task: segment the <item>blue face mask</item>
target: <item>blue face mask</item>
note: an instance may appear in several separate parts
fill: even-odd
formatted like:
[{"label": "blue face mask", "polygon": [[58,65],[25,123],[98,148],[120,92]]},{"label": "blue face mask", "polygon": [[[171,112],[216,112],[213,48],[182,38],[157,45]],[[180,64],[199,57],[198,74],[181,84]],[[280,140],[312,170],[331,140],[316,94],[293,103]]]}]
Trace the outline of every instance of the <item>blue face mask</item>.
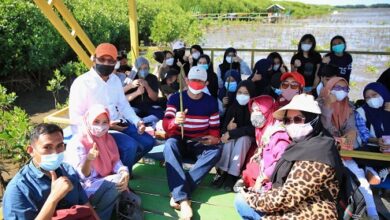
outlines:
[{"label": "blue face mask", "polygon": [[64,152],[63,152],[56,154],[57,153],[46,155],[41,155],[41,161],[39,165],[40,167],[41,168],[47,171],[53,171],[60,167],[64,159]]},{"label": "blue face mask", "polygon": [[149,73],[147,69],[143,69],[138,71],[140,72],[138,73],[141,78],[145,78]]},{"label": "blue face mask", "polygon": [[335,53],[340,53],[344,52],[345,48],[345,44],[340,44],[332,46],[332,51]]},{"label": "blue face mask", "polygon": [[198,64],[197,66],[207,71],[209,67],[209,65],[207,64]]},{"label": "blue face mask", "polygon": [[275,94],[279,96],[282,94],[282,90],[281,90],[277,88],[273,88]]},{"label": "blue face mask", "polygon": [[230,92],[235,92],[237,89],[237,82],[225,82],[225,88]]}]

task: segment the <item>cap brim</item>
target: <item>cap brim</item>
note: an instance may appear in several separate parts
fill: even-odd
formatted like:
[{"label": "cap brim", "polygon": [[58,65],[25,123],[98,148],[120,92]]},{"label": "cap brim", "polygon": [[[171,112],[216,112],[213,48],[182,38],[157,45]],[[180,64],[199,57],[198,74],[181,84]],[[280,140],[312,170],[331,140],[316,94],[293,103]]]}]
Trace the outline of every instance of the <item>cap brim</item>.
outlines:
[{"label": "cap brim", "polygon": [[302,105],[298,105],[295,103],[290,102],[290,103],[284,106],[273,113],[273,117],[278,120],[282,120],[285,115],[286,111],[288,110],[292,110],[303,111],[312,113],[317,114],[321,114],[321,110],[320,109],[316,109],[312,108],[313,109],[306,108]]}]

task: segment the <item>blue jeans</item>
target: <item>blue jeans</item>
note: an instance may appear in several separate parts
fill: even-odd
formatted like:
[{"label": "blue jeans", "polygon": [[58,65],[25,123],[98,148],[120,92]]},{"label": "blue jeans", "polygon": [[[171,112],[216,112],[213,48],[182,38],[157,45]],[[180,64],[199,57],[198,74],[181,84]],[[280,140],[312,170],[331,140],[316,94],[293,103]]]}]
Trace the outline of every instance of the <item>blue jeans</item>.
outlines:
[{"label": "blue jeans", "polygon": [[164,111],[161,107],[155,108],[151,105],[146,106],[142,105],[142,106],[133,107],[134,110],[138,116],[142,118],[142,119],[146,125],[150,125],[154,126],[158,121],[162,119],[164,115]]},{"label": "blue jeans", "polygon": [[128,166],[129,170],[131,171],[132,166],[147,153],[152,149],[155,144],[155,139],[150,135],[146,133],[139,134],[136,127],[131,123],[126,129],[121,132],[117,131],[110,130],[110,134],[112,135],[116,142],[118,146],[119,151],[121,160],[124,165]]},{"label": "blue jeans", "polygon": [[[212,168],[219,161],[221,153],[221,149],[215,145],[208,146],[195,142],[190,142],[184,141],[179,137],[168,138],[165,144],[164,151],[164,156],[166,163],[166,168],[169,188],[172,193],[172,196],[175,202],[179,202],[191,198],[191,194],[195,189],[202,179]],[[182,169],[182,159],[185,158],[183,157],[197,160],[194,165],[187,173]]]},{"label": "blue jeans", "polygon": [[249,205],[244,198],[240,193],[237,193],[236,197],[235,198],[234,204],[237,211],[243,220],[260,220],[262,215],[262,214],[256,211],[256,210],[249,206]]},{"label": "blue jeans", "polygon": [[115,206],[118,201],[119,197],[119,192],[116,187],[116,185],[114,182],[104,181],[97,191],[89,198],[91,204],[94,208],[100,219],[110,219]]}]

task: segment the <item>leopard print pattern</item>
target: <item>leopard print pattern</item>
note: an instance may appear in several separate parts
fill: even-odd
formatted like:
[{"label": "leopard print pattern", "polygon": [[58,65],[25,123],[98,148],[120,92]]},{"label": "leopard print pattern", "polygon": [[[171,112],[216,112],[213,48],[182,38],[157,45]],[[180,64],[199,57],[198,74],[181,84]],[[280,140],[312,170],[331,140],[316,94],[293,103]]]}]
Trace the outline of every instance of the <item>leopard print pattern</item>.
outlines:
[{"label": "leopard print pattern", "polygon": [[265,214],[261,219],[270,219],[275,220],[286,219],[290,220],[295,219],[304,220],[308,219],[323,220],[337,219],[337,211],[334,201],[329,201],[324,195],[323,191],[328,190],[335,199],[338,194],[338,183],[335,176],[335,170],[326,164],[310,161],[296,161],[293,166],[283,186],[276,188],[274,188],[265,193],[260,195],[256,194],[250,194],[247,198],[249,205],[259,211]]}]

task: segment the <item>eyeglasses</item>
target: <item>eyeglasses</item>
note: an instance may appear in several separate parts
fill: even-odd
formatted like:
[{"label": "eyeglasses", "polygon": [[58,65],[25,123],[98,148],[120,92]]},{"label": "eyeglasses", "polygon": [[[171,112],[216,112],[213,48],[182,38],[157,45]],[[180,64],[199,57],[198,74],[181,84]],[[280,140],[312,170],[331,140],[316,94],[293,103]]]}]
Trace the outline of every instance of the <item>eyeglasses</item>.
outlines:
[{"label": "eyeglasses", "polygon": [[342,91],[349,92],[350,90],[351,89],[347,86],[343,87],[343,86],[336,85],[331,89],[337,91]]},{"label": "eyeglasses", "polygon": [[293,83],[295,82],[290,83],[286,81],[285,81],[281,83],[281,88],[286,89],[289,87],[292,89],[298,89],[300,88],[300,84],[298,83]]},{"label": "eyeglasses", "polygon": [[283,123],[286,125],[288,125],[292,123],[297,124],[303,124],[305,121],[305,117],[298,115],[299,116],[295,116],[292,118],[284,117],[283,119]]},{"label": "eyeglasses", "polygon": [[100,63],[107,63],[111,65],[115,65],[117,61],[112,59],[106,59],[102,57],[97,58],[95,59]]}]

